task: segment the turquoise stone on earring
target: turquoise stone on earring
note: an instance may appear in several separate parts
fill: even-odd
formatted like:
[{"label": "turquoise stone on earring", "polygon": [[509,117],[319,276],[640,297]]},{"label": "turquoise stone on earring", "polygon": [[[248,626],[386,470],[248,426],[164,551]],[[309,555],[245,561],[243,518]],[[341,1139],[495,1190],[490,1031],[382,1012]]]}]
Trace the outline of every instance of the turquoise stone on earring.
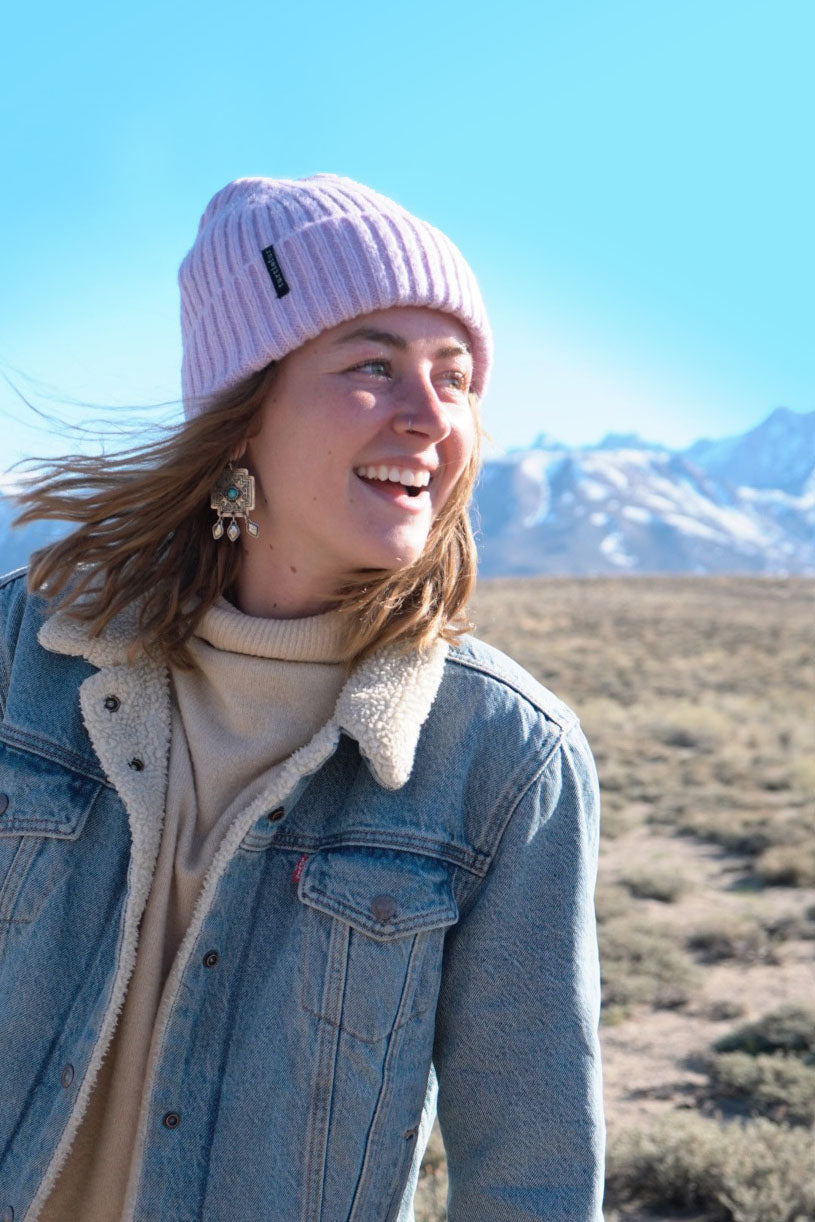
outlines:
[{"label": "turquoise stone on earring", "polygon": [[226,491],[226,495],[229,500],[233,502],[237,500],[240,494],[238,489],[232,484]]}]

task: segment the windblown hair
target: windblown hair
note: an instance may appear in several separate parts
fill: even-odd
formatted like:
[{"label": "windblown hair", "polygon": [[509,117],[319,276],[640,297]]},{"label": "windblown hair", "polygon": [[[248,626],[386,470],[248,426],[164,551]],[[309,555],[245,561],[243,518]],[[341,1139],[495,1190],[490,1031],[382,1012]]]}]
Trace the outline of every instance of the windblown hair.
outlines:
[{"label": "windblown hair", "polygon": [[[175,666],[189,668],[193,662],[187,643],[207,609],[235,583],[244,545],[213,539],[210,491],[231,453],[260,428],[260,409],[273,384],[277,366],[273,363],[212,400],[204,413],[175,427],[157,441],[102,456],[66,455],[49,461],[17,496],[23,508],[16,520],[19,525],[38,519],[67,520],[78,524],[66,537],[35,552],[30,561],[28,587],[90,625],[92,635],[99,636],[111,619],[133,603],[139,606],[137,646]],[[476,553],[467,510],[480,460],[480,428],[477,398],[470,396],[476,423],[476,444],[471,460],[434,522],[422,555],[412,564],[396,571],[370,570],[350,575],[333,602],[346,619],[345,655],[351,664],[387,643],[421,650],[440,637],[452,643],[471,627],[465,609],[476,579]]]}]

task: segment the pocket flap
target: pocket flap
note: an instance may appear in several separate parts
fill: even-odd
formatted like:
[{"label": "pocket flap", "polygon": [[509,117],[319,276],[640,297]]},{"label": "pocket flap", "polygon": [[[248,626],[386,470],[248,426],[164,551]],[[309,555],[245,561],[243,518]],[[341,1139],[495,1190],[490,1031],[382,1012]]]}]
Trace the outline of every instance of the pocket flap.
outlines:
[{"label": "pocket flap", "polygon": [[0,744],[0,836],[34,835],[73,839],[79,835],[89,811],[102,787],[99,781],[78,774],[38,755]]},{"label": "pocket flap", "polygon": [[452,892],[448,867],[439,859],[406,852],[368,848],[335,848],[317,852],[307,863],[300,879],[298,896],[307,904],[329,915],[337,917],[375,939],[384,940],[451,924],[458,918],[458,908]]}]

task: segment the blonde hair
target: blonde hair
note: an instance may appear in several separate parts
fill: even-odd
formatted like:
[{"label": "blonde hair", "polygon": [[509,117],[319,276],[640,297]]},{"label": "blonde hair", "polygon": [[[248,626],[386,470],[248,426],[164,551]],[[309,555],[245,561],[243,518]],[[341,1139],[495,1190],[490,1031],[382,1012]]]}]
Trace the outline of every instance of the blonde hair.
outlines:
[{"label": "blonde hair", "polygon": [[[193,664],[187,643],[205,612],[234,583],[241,561],[241,548],[212,538],[213,514],[209,503],[210,489],[224,468],[226,456],[258,431],[260,409],[271,388],[278,366],[273,363],[212,400],[204,413],[177,426],[159,440],[113,453],[93,456],[67,455],[49,461],[17,496],[24,508],[16,520],[19,525],[38,519],[68,520],[79,524],[65,538],[32,554],[27,585],[89,625],[91,634],[97,637],[117,614],[132,604],[139,605],[137,648],[162,656],[168,664],[188,668]],[[479,465],[481,432],[477,398],[470,395],[477,437],[472,458],[433,524],[423,554],[412,564],[396,571],[373,570],[351,576],[333,602],[346,619],[345,655],[351,663],[386,644],[422,649],[440,637],[453,643],[471,627],[465,610],[475,582],[476,553],[467,510]]]}]

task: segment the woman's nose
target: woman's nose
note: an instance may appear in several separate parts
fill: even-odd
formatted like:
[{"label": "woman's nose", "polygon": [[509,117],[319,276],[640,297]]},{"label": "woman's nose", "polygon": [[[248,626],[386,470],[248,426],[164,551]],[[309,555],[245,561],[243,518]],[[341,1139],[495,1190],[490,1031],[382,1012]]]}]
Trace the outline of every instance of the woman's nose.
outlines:
[{"label": "woman's nose", "polygon": [[396,431],[413,434],[420,434],[435,442],[443,439],[451,432],[451,426],[448,406],[440,398],[432,382],[418,374],[411,382],[401,399],[397,413],[394,415],[393,426]]}]

